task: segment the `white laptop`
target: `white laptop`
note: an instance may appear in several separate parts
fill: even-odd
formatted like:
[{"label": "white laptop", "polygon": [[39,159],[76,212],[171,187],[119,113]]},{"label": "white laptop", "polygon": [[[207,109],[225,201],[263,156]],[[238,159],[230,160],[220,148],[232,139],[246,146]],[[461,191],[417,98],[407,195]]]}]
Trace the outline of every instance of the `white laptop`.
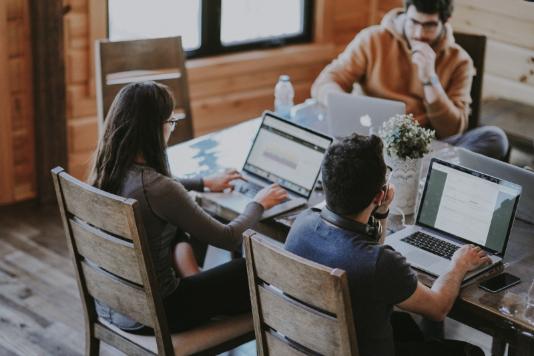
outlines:
[{"label": "white laptop", "polygon": [[444,274],[450,266],[450,259],[453,253],[464,244],[476,244],[487,252],[493,263],[466,274],[464,281],[483,272],[503,259],[522,188],[516,184],[434,158],[431,161],[415,224],[386,237],[386,243],[402,254],[413,267],[436,276]]},{"label": "white laptop", "polygon": [[463,148],[457,147],[460,165],[497,177],[508,180],[523,187],[522,194],[517,210],[517,218],[525,221],[529,223],[534,223],[534,172],[479,154]]},{"label": "white laptop", "polygon": [[[324,156],[333,139],[327,136],[303,127],[278,117],[270,112],[264,112],[261,125],[253,142],[241,172],[246,181],[240,180],[234,181],[235,189],[229,193],[203,193],[201,199],[201,205],[211,211],[229,210],[237,215],[244,212],[246,206],[254,197],[259,190],[273,183],[277,183],[288,191],[289,199],[265,211],[261,219],[266,219],[306,204],[312,193],[321,168],[321,164]],[[233,218],[227,214],[222,217]]]},{"label": "white laptop", "polygon": [[347,136],[353,133],[364,135],[378,134],[379,130],[384,122],[396,115],[405,113],[405,105],[403,102],[337,92],[333,92],[328,95],[327,100],[327,115],[328,133],[332,136],[337,138]]}]

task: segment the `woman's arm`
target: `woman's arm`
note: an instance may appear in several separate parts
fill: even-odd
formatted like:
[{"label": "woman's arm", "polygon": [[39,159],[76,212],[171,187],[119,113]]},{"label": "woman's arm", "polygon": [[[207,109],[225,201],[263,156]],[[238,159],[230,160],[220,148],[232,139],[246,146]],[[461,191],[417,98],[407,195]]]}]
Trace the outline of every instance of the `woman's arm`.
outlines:
[{"label": "woman's arm", "polygon": [[247,205],[245,212],[227,224],[223,224],[210,216],[190,197],[185,188],[180,182],[158,174],[151,179],[145,180],[146,184],[145,189],[147,193],[147,198],[155,214],[170,223],[175,225],[192,236],[204,242],[224,249],[231,250],[237,247],[242,242],[242,234],[246,229],[250,228],[259,221],[264,209],[258,202],[252,202]]}]

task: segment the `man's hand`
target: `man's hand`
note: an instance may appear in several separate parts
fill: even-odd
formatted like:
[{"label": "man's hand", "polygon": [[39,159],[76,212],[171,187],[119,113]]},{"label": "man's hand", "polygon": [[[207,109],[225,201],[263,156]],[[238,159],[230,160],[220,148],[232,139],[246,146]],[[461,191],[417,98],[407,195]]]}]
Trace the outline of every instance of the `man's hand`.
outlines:
[{"label": "man's hand", "polygon": [[481,266],[491,263],[491,259],[487,255],[479,246],[471,245],[464,245],[454,253],[451,260],[454,267],[460,269],[464,274],[468,272],[476,269]]},{"label": "man's hand", "polygon": [[233,190],[234,186],[229,183],[233,180],[240,179],[244,179],[238,171],[234,169],[227,169],[224,173],[203,178],[204,186],[213,192],[221,192],[227,189]]},{"label": "man's hand", "polygon": [[417,66],[418,70],[418,76],[422,83],[428,82],[430,80],[431,76],[436,75],[435,70],[435,63],[436,55],[434,51],[427,43],[418,41],[411,41],[412,53],[412,62]]},{"label": "man's hand", "polygon": [[389,183],[387,187],[386,188],[385,195],[383,199],[381,204],[377,207],[376,211],[380,214],[384,214],[388,212],[390,206],[394,198],[395,192],[395,188],[393,184]]}]

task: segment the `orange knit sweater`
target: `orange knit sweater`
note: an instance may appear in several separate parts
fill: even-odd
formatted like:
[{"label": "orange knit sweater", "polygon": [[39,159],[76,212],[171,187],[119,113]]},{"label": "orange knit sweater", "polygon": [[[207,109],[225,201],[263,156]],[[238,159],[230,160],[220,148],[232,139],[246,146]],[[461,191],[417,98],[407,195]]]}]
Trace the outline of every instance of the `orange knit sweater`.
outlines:
[{"label": "orange knit sweater", "polygon": [[386,14],[380,25],[372,26],[361,31],[339,56],[321,72],[312,87],[312,96],[325,105],[328,92],[335,91],[351,92],[354,83],[359,83],[365,95],[394,100],[403,101],[406,105],[407,113],[411,113],[422,126],[431,127],[430,121],[455,118],[452,122],[460,122],[455,133],[462,133],[467,126],[472,78],[475,71],[470,57],[454,40],[451,26],[446,24],[444,33],[433,47],[436,52],[435,71],[448,97],[429,104],[424,99],[423,86],[417,75],[417,67],[412,63],[409,45],[403,33],[404,15],[403,10],[395,9]]}]

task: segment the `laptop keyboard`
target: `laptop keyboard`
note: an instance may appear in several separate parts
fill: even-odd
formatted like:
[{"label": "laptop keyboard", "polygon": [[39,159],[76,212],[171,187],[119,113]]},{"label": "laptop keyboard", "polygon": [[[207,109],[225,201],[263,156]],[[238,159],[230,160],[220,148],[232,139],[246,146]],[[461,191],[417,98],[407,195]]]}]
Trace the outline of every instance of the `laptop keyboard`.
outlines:
[{"label": "laptop keyboard", "polygon": [[407,243],[439,256],[443,257],[450,260],[455,251],[460,247],[453,244],[424,233],[422,232],[417,232],[400,240]]},{"label": "laptop keyboard", "polygon": [[247,183],[240,184],[236,187],[236,191],[242,194],[251,198],[254,198],[257,193],[262,189],[262,186],[256,184],[251,182],[245,182]]},{"label": "laptop keyboard", "polygon": [[[256,195],[263,187],[259,185],[249,181],[236,185],[235,190],[239,193],[251,198],[254,198]],[[290,200],[290,198],[289,197],[280,202],[281,203],[286,202]]]}]

